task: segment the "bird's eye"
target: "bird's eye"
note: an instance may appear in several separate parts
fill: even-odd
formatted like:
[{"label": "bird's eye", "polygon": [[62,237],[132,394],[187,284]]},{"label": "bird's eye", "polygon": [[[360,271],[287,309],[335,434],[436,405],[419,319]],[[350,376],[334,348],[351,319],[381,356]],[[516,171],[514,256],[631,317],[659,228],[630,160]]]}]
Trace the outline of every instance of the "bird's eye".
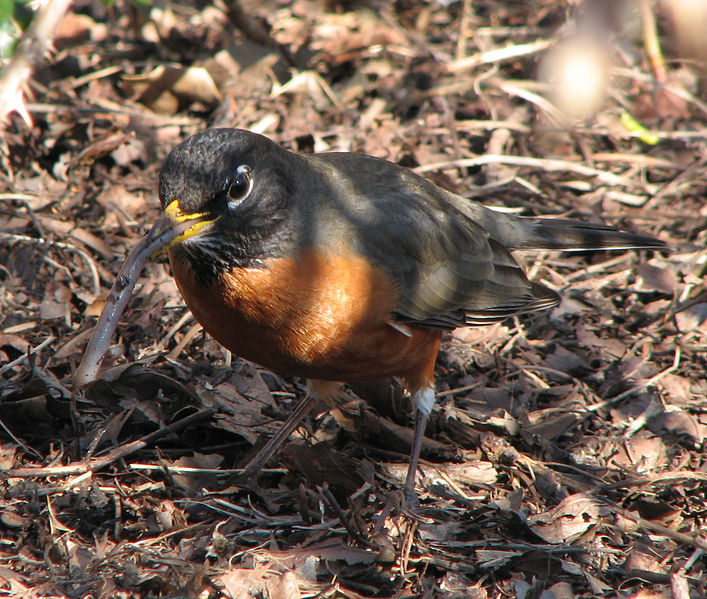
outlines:
[{"label": "bird's eye", "polygon": [[227,190],[229,202],[229,204],[236,204],[243,200],[250,192],[253,186],[252,169],[247,165],[241,165],[236,170],[235,176],[229,185]]}]

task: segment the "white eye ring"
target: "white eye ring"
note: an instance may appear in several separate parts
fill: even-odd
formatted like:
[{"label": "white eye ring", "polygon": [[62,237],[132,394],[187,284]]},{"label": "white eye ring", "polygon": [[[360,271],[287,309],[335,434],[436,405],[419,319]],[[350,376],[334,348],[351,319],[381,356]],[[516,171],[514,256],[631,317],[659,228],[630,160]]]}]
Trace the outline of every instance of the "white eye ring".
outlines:
[{"label": "white eye ring", "polygon": [[253,187],[253,182],[252,169],[247,165],[240,165],[236,170],[235,176],[228,186],[227,193],[229,206],[234,207],[244,200],[250,193]]}]

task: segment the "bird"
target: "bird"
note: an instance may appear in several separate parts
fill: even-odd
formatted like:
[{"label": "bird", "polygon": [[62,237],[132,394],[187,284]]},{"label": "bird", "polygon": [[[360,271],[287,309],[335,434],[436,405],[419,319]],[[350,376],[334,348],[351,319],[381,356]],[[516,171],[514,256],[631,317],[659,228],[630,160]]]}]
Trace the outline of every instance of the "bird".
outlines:
[{"label": "bird", "polygon": [[435,402],[435,365],[443,334],[458,327],[496,323],[514,315],[548,309],[560,303],[558,292],[530,280],[511,254],[516,249],[591,250],[666,249],[663,241],[646,234],[618,231],[614,227],[575,220],[518,216],[492,209],[444,189],[408,169],[380,158],[347,152],[293,153],[265,136],[238,128],[213,128],[189,137],[170,152],[159,174],[159,197],[166,220],[183,231],[167,247],[173,277],[189,309],[209,334],[236,355],[282,374],[307,379],[308,391],[286,423],[245,467],[245,473],[255,474],[275,452],[318,399],[331,407],[340,400],[342,384],[396,377],[406,388],[417,416],[404,492],[413,503],[419,456],[427,420]]}]

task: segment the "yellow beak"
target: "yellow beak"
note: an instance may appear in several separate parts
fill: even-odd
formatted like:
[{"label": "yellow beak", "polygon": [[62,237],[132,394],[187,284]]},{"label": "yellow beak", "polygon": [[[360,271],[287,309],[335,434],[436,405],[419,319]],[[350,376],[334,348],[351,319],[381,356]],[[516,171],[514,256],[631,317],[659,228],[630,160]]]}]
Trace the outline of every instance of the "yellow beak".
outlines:
[{"label": "yellow beak", "polygon": [[193,221],[193,225],[188,227],[181,233],[172,239],[169,243],[163,250],[167,250],[192,237],[196,236],[205,228],[211,225],[222,217],[221,216],[211,217],[208,212],[192,213],[184,213],[180,208],[178,200],[174,200],[164,208],[164,212],[167,227],[171,226],[174,227],[188,223]]},{"label": "yellow beak", "polygon": [[180,243],[199,234],[205,228],[211,225],[221,218],[221,216],[212,217],[208,212],[192,213],[188,214],[183,212],[179,206],[178,200],[174,200],[166,206],[161,217],[156,221],[148,234],[148,239],[154,241],[158,239],[162,240],[161,246],[156,248],[152,253],[153,258],[166,252]]}]

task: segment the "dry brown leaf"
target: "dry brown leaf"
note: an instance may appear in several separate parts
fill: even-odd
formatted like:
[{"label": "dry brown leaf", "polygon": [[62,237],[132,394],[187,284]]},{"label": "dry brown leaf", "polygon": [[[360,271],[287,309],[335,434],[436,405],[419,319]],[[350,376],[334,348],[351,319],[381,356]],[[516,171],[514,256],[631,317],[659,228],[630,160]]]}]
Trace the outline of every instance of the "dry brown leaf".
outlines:
[{"label": "dry brown leaf", "polygon": [[528,525],[534,533],[549,543],[557,544],[562,543],[570,543],[585,533],[591,527],[599,523],[599,519],[606,511],[600,502],[588,495],[582,493],[569,496],[553,509],[541,513],[530,515],[528,519]]},{"label": "dry brown leaf", "polygon": [[[499,474],[498,471],[491,463],[478,460],[466,460],[462,463],[458,464],[448,464],[437,466],[434,468],[445,475],[442,479],[435,480],[436,477],[432,476],[434,482],[439,483],[446,484],[445,477],[450,479],[457,484],[461,484],[470,487],[475,487],[487,485],[492,485],[497,482]],[[430,468],[424,467],[425,472],[434,472]]]},{"label": "dry brown leaf", "polygon": [[340,14],[328,14],[320,16],[313,32],[313,36],[316,41],[312,43],[312,49],[326,53],[331,59],[341,62],[352,59],[354,55],[364,51],[374,45],[403,45],[407,43],[406,39],[380,19],[372,10],[360,10],[355,12],[348,12]]},{"label": "dry brown leaf", "polygon": [[42,226],[51,231],[61,236],[69,236],[83,243],[100,254],[105,258],[113,259],[114,251],[106,241],[84,228],[78,226],[74,223],[57,219],[52,217],[40,216],[39,220]]},{"label": "dry brown leaf", "polygon": [[623,566],[626,571],[635,575],[648,572],[651,573],[666,574],[670,571],[668,565],[659,559],[651,548],[639,545],[628,556]]},{"label": "dry brown leaf", "polygon": [[[377,444],[389,451],[398,451],[406,455],[412,445],[413,432],[410,427],[399,425],[387,418],[382,417],[367,410],[362,410],[358,429],[364,432],[366,440],[373,444]],[[438,455],[449,455],[453,452],[449,446],[434,439],[425,436],[422,445],[422,456]]]},{"label": "dry brown leaf", "polygon": [[521,557],[524,553],[521,551],[513,551],[486,549],[477,549],[475,553],[479,566],[488,569],[497,570],[515,558]]},{"label": "dry brown leaf", "polygon": [[190,66],[181,72],[180,76],[176,80],[171,87],[171,91],[179,97],[191,102],[200,102],[208,106],[215,106],[221,99],[221,95],[209,73],[205,68],[196,66]]},{"label": "dry brown leaf", "polygon": [[700,303],[690,306],[683,310],[678,311],[675,315],[675,319],[681,332],[698,331],[707,332],[707,303]]},{"label": "dry brown leaf", "polygon": [[17,445],[13,443],[4,442],[0,444],[0,470],[7,470],[13,467],[15,461],[15,457],[18,449]]},{"label": "dry brown leaf", "polygon": [[0,334],[0,348],[5,347],[11,347],[15,350],[21,353],[25,353],[31,349],[31,344],[27,340],[20,336],[12,334],[2,333],[4,334]]},{"label": "dry brown leaf", "polygon": [[133,96],[135,100],[140,102],[157,112],[168,114],[172,114],[177,112],[181,103],[200,102],[208,106],[213,106],[220,101],[221,95],[209,73],[205,68],[193,66],[187,67],[171,65],[160,65],[151,71],[137,75],[123,75],[123,81],[129,94]]},{"label": "dry brown leaf", "polygon": [[684,437],[689,439],[691,445],[696,448],[704,444],[707,434],[707,426],[699,421],[698,416],[691,414],[684,410],[673,408],[654,417],[649,424],[650,428],[657,433],[666,431],[672,434]]},{"label": "dry brown leaf", "polygon": [[127,225],[137,224],[139,220],[149,216],[149,208],[153,207],[156,213],[157,205],[156,198],[145,197],[144,193],[135,193],[123,185],[117,184],[106,186],[96,199],[105,209],[105,219],[103,224],[104,230],[112,230],[128,219]]},{"label": "dry brown leaf", "polygon": [[26,529],[31,527],[33,520],[32,518],[18,513],[14,510],[5,508],[0,514],[0,522],[5,526],[11,529]]},{"label": "dry brown leaf", "polygon": [[645,291],[659,291],[671,295],[675,294],[678,284],[677,272],[674,265],[664,263],[660,266],[654,263],[642,263],[637,268],[637,272],[639,277],[637,289]]},{"label": "dry brown leaf", "polygon": [[128,140],[117,147],[111,154],[112,157],[119,166],[128,167],[134,162],[144,159],[147,153],[145,142],[137,137],[133,137]]},{"label": "dry brown leaf", "polygon": [[291,471],[301,473],[312,487],[328,484],[337,495],[347,497],[360,488],[364,481],[359,472],[358,464],[349,457],[332,449],[331,445],[327,443],[321,443],[311,446],[301,443],[289,443],[280,450],[280,461]]},{"label": "dry brown leaf", "polygon": [[438,586],[440,591],[445,594],[440,594],[439,597],[449,597],[449,599],[457,598],[472,599],[487,599],[489,595],[479,582],[461,574],[453,572],[447,572],[441,581]]},{"label": "dry brown leaf", "polygon": [[558,582],[542,592],[540,595],[540,599],[575,599],[575,593],[573,592],[572,585],[566,582]]},{"label": "dry brown leaf", "polygon": [[634,472],[643,473],[650,473],[661,467],[665,466],[667,462],[667,449],[661,438],[645,430],[641,430],[630,438],[616,445],[617,452],[612,461],[618,465],[623,466]]},{"label": "dry brown leaf", "polygon": [[[529,548],[528,512],[549,516],[564,494],[605,483],[612,500],[689,536],[697,531],[704,508],[704,414],[705,276],[704,84],[694,63],[676,54],[663,5],[643,1],[644,9],[659,11],[666,88],[656,97],[645,44],[617,32],[618,45],[629,47],[596,120],[559,132],[527,78],[540,56],[516,52],[556,33],[567,7],[558,3],[452,3],[380,2],[373,8],[319,0],[249,2],[238,3],[263,33],[257,43],[227,15],[232,3],[150,5],[148,13],[83,2],[72,31],[61,32],[48,68],[39,68],[27,86],[34,127],[11,121],[3,132],[0,153],[0,332],[18,336],[0,346],[0,360],[18,362],[0,374],[0,466],[43,468],[56,475],[0,481],[2,589],[18,597],[202,595],[229,596],[212,577],[240,568],[232,589],[248,597],[346,596],[557,597],[707,596],[704,560],[690,543],[656,533],[618,512],[610,525],[588,525],[574,551]],[[560,309],[485,328],[460,329],[447,339],[435,373],[438,390],[469,389],[441,396],[425,436],[453,446],[426,456],[418,480],[424,488],[420,521],[401,517],[398,502],[409,449],[409,402],[376,404],[374,413],[393,415],[401,430],[373,422],[375,435],[345,407],[308,421],[307,443],[316,444],[307,479],[284,467],[262,473],[253,488],[227,491],[234,518],[212,508],[223,496],[205,500],[196,478],[159,470],[201,443],[233,465],[236,448],[268,439],[303,393],[301,383],[242,365],[226,368],[217,342],[198,333],[175,359],[157,348],[185,309],[166,266],[150,264],[111,355],[125,362],[145,355],[163,379],[146,380],[130,363],[108,370],[93,388],[72,396],[71,375],[96,294],[85,261],[78,253],[30,241],[43,237],[86,248],[104,286],[112,281],[119,258],[159,212],[155,183],[166,153],[185,137],[212,125],[250,127],[297,151],[355,150],[411,166],[481,157],[505,162],[427,173],[446,188],[519,213],[576,217],[658,235],[677,250],[663,255],[639,252],[543,253],[524,261],[531,278],[563,293]],[[204,404],[215,408],[216,417],[140,452],[141,471],[119,461],[76,482],[60,473],[63,465],[78,464],[102,430],[123,445]],[[311,481],[336,478],[366,481],[349,502],[336,497],[354,529],[386,548],[384,553],[357,548],[328,508],[321,511]],[[179,76],[191,67],[206,69],[218,93],[195,99],[175,81],[144,81],[143,98],[121,76],[146,71],[169,60]],[[540,157],[579,167],[598,155],[599,178],[504,163]],[[53,282],[70,290],[70,321],[39,318]],[[544,525],[572,538],[584,526],[566,513]],[[491,61],[464,72],[448,73],[447,62],[468,56]],[[631,113],[658,141],[616,123],[621,113]],[[636,550],[655,559],[665,570],[619,561]],[[673,371],[641,390],[651,377],[670,368],[678,345],[682,351]],[[225,541],[221,554],[207,554],[218,530]],[[191,326],[187,324],[168,340],[171,350]],[[178,111],[164,116],[132,100],[139,96],[156,110]],[[216,494],[227,481],[203,479]],[[387,447],[395,431],[399,438],[398,456]],[[284,60],[274,41],[285,45],[294,63]],[[56,340],[26,359],[50,334]],[[110,455],[104,441],[93,457]],[[136,408],[127,421],[120,405]],[[197,466],[216,465],[196,454]],[[356,486],[338,481],[332,491]],[[585,475],[570,466],[576,456]],[[291,81],[285,94],[270,93]]]},{"label": "dry brown leaf", "polygon": [[46,289],[44,298],[40,306],[40,316],[43,320],[62,319],[69,325],[72,306],[71,301],[72,296],[71,292],[66,286],[59,282],[51,282]]},{"label": "dry brown leaf", "polygon": [[301,594],[296,575],[292,572],[284,572],[281,576],[271,579],[265,583],[269,599],[299,599]]},{"label": "dry brown leaf", "polygon": [[255,569],[243,568],[232,568],[213,578],[216,584],[223,587],[226,595],[232,599],[250,599],[255,595],[261,595],[266,589],[268,573],[266,566],[261,566]]},{"label": "dry brown leaf", "polygon": [[238,392],[236,386],[228,382],[224,382],[214,388],[207,388],[202,385],[197,385],[197,393],[205,406],[213,408],[222,413],[214,419],[216,426],[241,436],[253,445],[264,435],[272,434],[277,428],[279,423],[263,413],[265,407],[275,408],[275,404],[271,394],[250,399],[243,394]]},{"label": "dry brown leaf", "polygon": [[29,597],[30,588],[24,584],[28,578],[11,569],[4,566],[0,566],[0,579],[5,583],[10,585],[9,591],[11,596],[22,597]]},{"label": "dry brown leaf", "polygon": [[541,410],[536,411],[529,415],[532,425],[523,427],[524,432],[532,435],[536,435],[549,440],[557,439],[566,433],[575,429],[580,419],[579,414],[573,413],[557,413],[557,409],[554,408],[547,411]]},{"label": "dry brown leaf", "polygon": [[68,47],[80,43],[84,42],[89,39],[95,34],[94,40],[97,41],[104,38],[107,29],[104,24],[99,25],[90,16],[69,11],[61,20],[56,36],[56,44],[58,48]]},{"label": "dry brown leaf", "polygon": [[563,347],[558,345],[553,352],[547,356],[543,362],[543,366],[565,373],[571,374],[584,372],[588,367],[586,361],[579,355],[575,352],[570,351]]},{"label": "dry brown leaf", "polygon": [[588,328],[584,323],[579,323],[576,329],[577,338],[581,345],[587,348],[593,348],[601,350],[602,355],[605,354],[607,358],[619,358],[626,354],[626,345],[619,339],[608,337],[600,337],[593,331]]},{"label": "dry brown leaf", "polygon": [[182,467],[192,469],[197,469],[197,471],[193,471],[180,473],[174,472],[171,476],[177,484],[184,488],[199,491],[204,488],[214,488],[217,484],[216,475],[212,472],[198,472],[198,469],[212,470],[216,469],[224,462],[224,456],[219,454],[203,454],[196,452],[193,455],[180,458],[171,464],[176,468]]},{"label": "dry brown leaf", "polygon": [[458,534],[462,532],[463,528],[458,521],[453,520],[448,522],[421,522],[417,528],[421,538],[430,541],[439,542],[448,541],[455,538]]}]

